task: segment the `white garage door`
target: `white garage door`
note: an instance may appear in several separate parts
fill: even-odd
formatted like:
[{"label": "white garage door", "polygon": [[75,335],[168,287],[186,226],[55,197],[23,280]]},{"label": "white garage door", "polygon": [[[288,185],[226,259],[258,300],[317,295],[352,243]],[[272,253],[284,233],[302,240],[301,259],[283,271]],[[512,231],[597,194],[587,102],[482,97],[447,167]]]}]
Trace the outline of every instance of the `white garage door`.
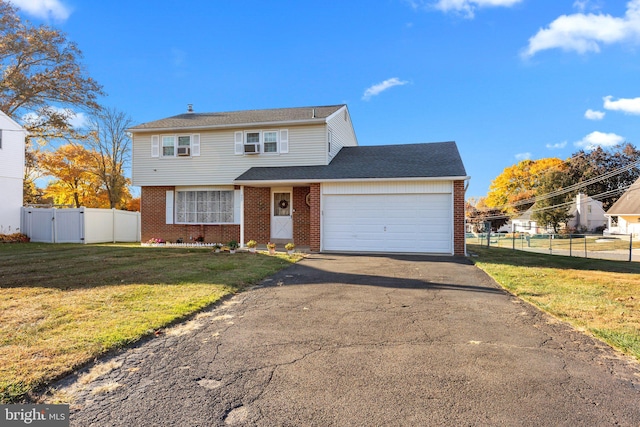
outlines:
[{"label": "white garage door", "polygon": [[452,203],[450,194],[366,194],[364,195],[326,195],[323,200],[323,249],[337,251],[384,252],[452,253]]}]

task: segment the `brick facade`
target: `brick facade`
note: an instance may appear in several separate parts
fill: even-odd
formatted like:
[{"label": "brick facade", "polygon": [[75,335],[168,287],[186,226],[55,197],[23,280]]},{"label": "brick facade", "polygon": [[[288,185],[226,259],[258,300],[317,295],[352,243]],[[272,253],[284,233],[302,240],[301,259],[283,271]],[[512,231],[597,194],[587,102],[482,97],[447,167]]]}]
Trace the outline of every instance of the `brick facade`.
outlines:
[{"label": "brick facade", "polygon": [[466,256],[465,233],[465,192],[464,187],[465,181],[459,180],[454,182],[453,202],[454,208],[453,218],[454,224],[454,255],[459,256]]},{"label": "brick facade", "polygon": [[270,187],[244,187],[244,221],[245,225],[244,236],[245,241],[254,240],[260,244],[266,244],[270,239],[271,203],[270,205],[271,191]]},{"label": "brick facade", "polygon": [[306,202],[306,198],[310,191],[310,187],[293,187],[293,207],[295,211],[293,214],[293,240],[296,245],[303,246],[310,246],[310,207]]},{"label": "brick facade", "polygon": [[141,241],[145,242],[152,238],[158,238],[175,243],[179,239],[183,239],[184,242],[188,243],[194,240],[199,236],[203,236],[206,243],[226,243],[232,240],[239,240],[240,234],[240,226],[235,224],[213,225],[208,225],[166,224],[166,191],[175,190],[172,186],[164,187],[141,187]]},{"label": "brick facade", "polygon": [[320,252],[320,238],[321,234],[320,225],[321,221],[320,190],[320,184],[316,183],[310,185],[310,240],[309,245],[311,251]]},{"label": "brick facade", "polygon": [[[203,236],[206,242],[227,242],[240,239],[240,225],[200,225],[166,224],[166,191],[173,191],[175,187],[166,186],[162,187],[142,187],[141,200],[142,243],[154,237],[174,242],[179,238],[188,243],[198,236]],[[308,187],[293,187],[293,242],[300,246],[309,246],[311,251],[320,252],[321,221],[320,192],[321,184],[315,183]],[[253,239],[262,244],[271,240],[271,187],[244,187],[245,242]],[[457,180],[453,185],[454,256],[465,256],[465,227],[464,180]],[[310,207],[306,202],[307,194],[310,194]]]}]

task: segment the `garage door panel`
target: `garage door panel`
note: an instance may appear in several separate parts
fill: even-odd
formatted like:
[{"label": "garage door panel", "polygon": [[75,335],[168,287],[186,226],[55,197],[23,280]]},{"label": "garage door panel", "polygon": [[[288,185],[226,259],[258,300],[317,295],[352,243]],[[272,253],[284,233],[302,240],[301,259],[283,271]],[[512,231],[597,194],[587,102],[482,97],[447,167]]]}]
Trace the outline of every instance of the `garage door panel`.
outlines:
[{"label": "garage door panel", "polygon": [[323,249],[328,250],[387,252],[410,252],[451,253],[452,241],[452,233],[451,194],[368,194],[366,195],[326,195],[323,200]]}]

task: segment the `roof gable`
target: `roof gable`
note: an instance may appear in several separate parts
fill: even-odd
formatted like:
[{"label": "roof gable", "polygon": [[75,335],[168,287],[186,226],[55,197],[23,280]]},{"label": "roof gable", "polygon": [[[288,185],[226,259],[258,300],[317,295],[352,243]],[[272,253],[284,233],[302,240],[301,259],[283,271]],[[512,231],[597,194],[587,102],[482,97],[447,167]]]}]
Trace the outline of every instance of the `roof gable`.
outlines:
[{"label": "roof gable", "polygon": [[640,215],[640,178],[638,178],[625,192],[609,209],[606,214],[609,215]]},{"label": "roof gable", "polygon": [[138,125],[128,129],[134,131],[173,129],[218,128],[245,126],[253,126],[265,124],[292,123],[322,123],[326,122],[327,118],[347,105],[342,105],[307,107],[286,108],[207,113],[186,113]]}]

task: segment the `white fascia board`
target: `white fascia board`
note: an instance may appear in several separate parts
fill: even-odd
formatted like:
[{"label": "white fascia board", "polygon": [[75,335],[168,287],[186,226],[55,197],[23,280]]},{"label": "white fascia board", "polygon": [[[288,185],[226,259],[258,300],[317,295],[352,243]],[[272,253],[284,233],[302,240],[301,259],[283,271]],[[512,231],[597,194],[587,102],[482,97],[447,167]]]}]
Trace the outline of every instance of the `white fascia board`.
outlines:
[{"label": "white fascia board", "polygon": [[211,130],[235,128],[243,128],[276,127],[280,127],[290,125],[319,124],[325,123],[325,118],[317,118],[315,119],[294,120],[286,121],[263,122],[215,125],[208,125],[184,127],[151,128],[137,129],[130,128],[125,130],[127,132],[138,133],[176,132],[198,130]]},{"label": "white fascia board", "polygon": [[326,117],[325,121],[327,122],[333,118],[346,109],[348,108],[346,107],[348,106],[344,105],[342,107],[337,110],[337,111]]},{"label": "white fascia board", "polygon": [[393,178],[361,178],[339,179],[315,179],[293,180],[258,180],[256,181],[234,180],[234,185],[257,186],[266,186],[292,184],[303,184],[307,185],[311,183],[330,183],[367,182],[378,182],[409,181],[448,181],[469,180],[471,176],[449,176],[445,177],[425,177]]}]

